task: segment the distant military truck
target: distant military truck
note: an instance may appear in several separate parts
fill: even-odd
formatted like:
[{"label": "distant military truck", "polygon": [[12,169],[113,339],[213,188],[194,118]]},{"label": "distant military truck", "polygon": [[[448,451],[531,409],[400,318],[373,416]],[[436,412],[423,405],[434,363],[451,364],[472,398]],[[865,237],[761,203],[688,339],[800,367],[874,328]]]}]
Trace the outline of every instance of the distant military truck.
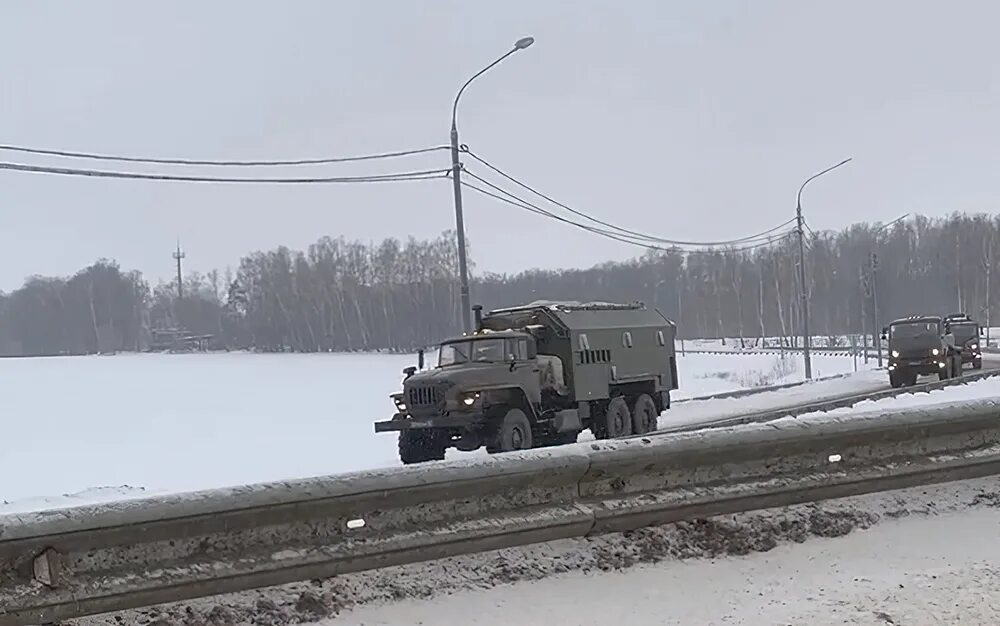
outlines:
[{"label": "distant military truck", "polygon": [[670,392],[679,386],[674,348],[675,326],[660,313],[641,304],[541,303],[492,311],[483,317],[481,307],[475,307],[476,329],[473,334],[446,340],[440,345],[437,367],[424,371],[407,367],[402,392],[392,395],[397,410],[393,419],[375,423],[375,432],[399,431],[399,458],[406,464],[442,459],[449,446],[468,452],[484,446],[491,453],[575,442],[580,431],[589,429],[600,439],[647,433],[656,428],[658,415],[670,406]]},{"label": "distant military truck", "polygon": [[933,316],[915,316],[894,321],[883,330],[883,339],[888,339],[890,353],[888,365],[890,383],[893,388],[915,385],[919,375],[936,375],[942,380],[961,375],[962,369],[961,356],[955,342],[954,336],[947,330],[941,317]]},{"label": "distant military truck", "polygon": [[954,336],[956,346],[959,350],[963,364],[971,363],[973,369],[982,369],[982,354],[980,338],[984,331],[980,325],[969,316],[963,313],[947,315],[944,319],[946,332],[950,332]]}]

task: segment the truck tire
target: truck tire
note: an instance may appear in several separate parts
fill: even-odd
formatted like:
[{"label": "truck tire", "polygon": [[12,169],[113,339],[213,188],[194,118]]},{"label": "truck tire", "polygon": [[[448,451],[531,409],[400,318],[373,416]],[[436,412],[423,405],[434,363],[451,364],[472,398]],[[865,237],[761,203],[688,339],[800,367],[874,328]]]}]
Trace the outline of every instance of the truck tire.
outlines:
[{"label": "truck tire", "polygon": [[632,414],[632,434],[645,434],[656,430],[659,412],[653,399],[648,394],[642,394],[636,400],[631,412]]},{"label": "truck tire", "polygon": [[889,373],[889,379],[891,388],[900,388],[903,384],[903,380],[901,375],[895,371]]},{"label": "truck tire", "polygon": [[526,415],[521,409],[514,408],[509,410],[503,419],[493,444],[487,447],[487,451],[491,453],[528,449],[533,448],[533,442],[531,424]]},{"label": "truck tire", "polygon": [[904,380],[904,385],[910,387],[915,386],[917,382],[918,376],[915,372],[909,372]]},{"label": "truck tire", "polygon": [[627,436],[632,433],[632,417],[626,399],[621,396],[617,396],[610,401],[605,411],[603,429],[607,438],[617,438]]},{"label": "truck tire", "polygon": [[412,464],[444,459],[447,446],[447,439],[444,433],[428,429],[406,429],[399,432],[398,448],[400,459],[403,464]]}]

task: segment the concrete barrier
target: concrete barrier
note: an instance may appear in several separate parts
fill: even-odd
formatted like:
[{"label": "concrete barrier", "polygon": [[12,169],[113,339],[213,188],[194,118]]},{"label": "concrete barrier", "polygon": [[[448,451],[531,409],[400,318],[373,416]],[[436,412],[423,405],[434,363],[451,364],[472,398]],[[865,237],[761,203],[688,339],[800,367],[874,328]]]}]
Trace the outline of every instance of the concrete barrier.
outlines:
[{"label": "concrete barrier", "polygon": [[1000,473],[1000,406],[983,401],[836,421],[783,423],[668,436],[651,436],[371,472],[253,486],[56,511],[0,517],[0,626],[40,624],[92,614],[563,538],[580,537],[679,520],[941,481]]}]

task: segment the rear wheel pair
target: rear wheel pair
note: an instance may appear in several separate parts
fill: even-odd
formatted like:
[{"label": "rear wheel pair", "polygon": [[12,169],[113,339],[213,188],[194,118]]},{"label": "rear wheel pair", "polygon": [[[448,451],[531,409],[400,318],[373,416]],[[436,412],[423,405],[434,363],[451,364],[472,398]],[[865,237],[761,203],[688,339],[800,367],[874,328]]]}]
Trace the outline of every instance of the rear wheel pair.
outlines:
[{"label": "rear wheel pair", "polygon": [[625,396],[616,396],[610,400],[602,416],[595,416],[595,423],[594,436],[600,439],[608,439],[624,437],[633,434],[645,434],[656,429],[659,412],[653,399],[647,394],[639,395],[630,409]]}]

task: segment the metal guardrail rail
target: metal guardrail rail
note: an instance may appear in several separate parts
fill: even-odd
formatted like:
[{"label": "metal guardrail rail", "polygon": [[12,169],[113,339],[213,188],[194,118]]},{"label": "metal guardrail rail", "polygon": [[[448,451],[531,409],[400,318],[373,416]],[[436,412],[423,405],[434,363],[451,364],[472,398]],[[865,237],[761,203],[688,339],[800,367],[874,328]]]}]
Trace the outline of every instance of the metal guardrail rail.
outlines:
[{"label": "metal guardrail rail", "polygon": [[260,485],[70,509],[0,517],[0,626],[41,624],[93,614],[564,538],[583,537],[681,520],[1000,473],[1000,403],[983,401],[814,423],[810,421],[603,442],[330,477]]}]

